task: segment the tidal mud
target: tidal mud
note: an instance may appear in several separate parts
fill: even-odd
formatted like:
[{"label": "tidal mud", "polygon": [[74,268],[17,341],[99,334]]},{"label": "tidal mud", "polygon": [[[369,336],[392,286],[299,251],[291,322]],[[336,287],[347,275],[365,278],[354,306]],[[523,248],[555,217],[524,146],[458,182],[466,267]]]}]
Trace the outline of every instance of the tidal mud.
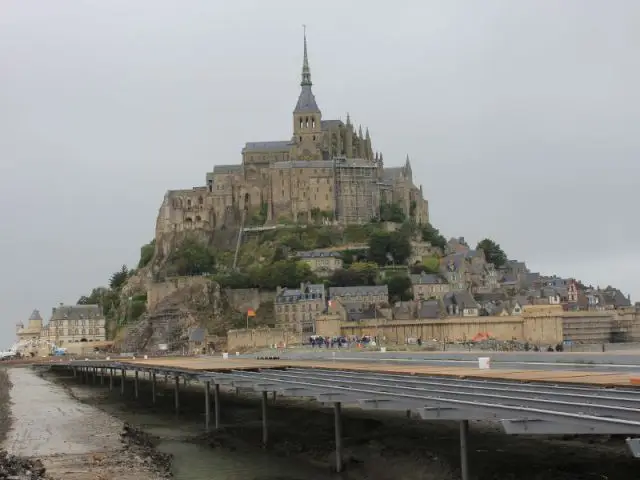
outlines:
[{"label": "tidal mud", "polygon": [[40,478],[72,480],[149,480],[169,477],[170,458],[156,453],[151,440],[136,429],[125,425],[119,420],[94,407],[82,403],[71,397],[65,389],[42,378],[29,369],[15,368],[9,370],[9,378],[12,384],[10,392],[11,426],[6,433],[3,448],[10,454],[4,458],[16,458],[9,455],[14,455],[25,461],[35,462],[44,469]]},{"label": "tidal mud", "polygon": [[[472,422],[469,438],[469,462],[473,480],[638,480],[638,460],[632,458],[622,439],[607,437],[576,438],[509,436],[502,433],[496,424],[487,422]],[[361,480],[456,480],[460,478],[459,461],[459,425],[454,422],[427,422],[395,413],[387,413],[345,408],[343,412],[343,433],[347,471],[335,478]],[[306,461],[320,472],[330,473],[334,464],[334,422],[332,410],[311,402],[278,397],[268,408],[269,436],[267,450],[273,456]],[[221,394],[221,430],[200,435],[190,440],[222,451],[251,453],[262,449],[260,400],[252,394],[228,390]],[[120,396],[119,380],[112,393],[103,385],[80,385],[79,380],[66,375],[50,374],[51,378],[85,395],[87,401],[119,417],[118,411],[130,418],[140,415],[152,415],[175,419],[172,383],[158,382],[156,401],[153,405],[149,381],[140,380],[139,398],[135,399],[132,379],[127,379],[124,398]],[[203,386],[197,383],[186,387],[181,384],[179,418],[181,423],[202,430],[204,422],[204,403]]]}]

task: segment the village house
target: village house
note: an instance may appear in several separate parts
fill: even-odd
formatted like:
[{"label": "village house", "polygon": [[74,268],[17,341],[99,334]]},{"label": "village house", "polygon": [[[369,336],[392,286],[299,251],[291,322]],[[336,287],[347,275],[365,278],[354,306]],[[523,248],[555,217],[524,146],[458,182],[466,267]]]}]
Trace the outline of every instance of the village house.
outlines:
[{"label": "village house", "polygon": [[452,290],[467,290],[470,286],[470,275],[469,266],[465,253],[458,253],[448,255],[442,258],[440,264],[440,271],[441,273],[449,284]]},{"label": "village house", "polygon": [[443,298],[443,302],[446,313],[449,316],[472,317],[479,316],[479,305],[468,291],[456,291],[446,294]]},{"label": "village house", "polygon": [[299,252],[295,255],[299,260],[307,263],[310,267],[312,272],[319,277],[329,277],[334,271],[343,268],[343,261],[340,253],[335,251],[314,250],[312,251],[305,251]]},{"label": "village house", "polygon": [[412,285],[413,297],[414,300],[419,300],[440,299],[451,290],[450,286],[442,276],[435,274],[429,274],[423,273],[418,275],[411,275],[410,277]]},{"label": "village house", "polygon": [[339,302],[343,304],[359,304],[363,306],[376,305],[388,305],[389,301],[388,285],[375,285],[373,286],[330,287],[329,292],[329,306],[332,307],[335,302]]},{"label": "village house", "polygon": [[299,333],[307,333],[311,334],[315,332],[315,319],[326,310],[326,301],[325,288],[323,284],[306,284],[302,283],[300,289],[278,289],[274,302],[275,320],[276,327]]}]

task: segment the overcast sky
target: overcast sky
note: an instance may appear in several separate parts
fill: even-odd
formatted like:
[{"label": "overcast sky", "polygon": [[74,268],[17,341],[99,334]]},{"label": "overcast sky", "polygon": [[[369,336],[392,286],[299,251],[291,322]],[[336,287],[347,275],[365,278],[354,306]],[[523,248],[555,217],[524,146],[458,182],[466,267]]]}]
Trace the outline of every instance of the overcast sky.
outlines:
[{"label": "overcast sky", "polygon": [[422,185],[429,200],[432,221],[446,236],[464,236],[472,244],[486,236],[496,239],[512,259],[526,260],[532,270],[577,277],[595,285],[613,284],[640,301],[640,268],[638,207],[640,203],[640,2],[619,0],[471,0],[325,1],[105,0],[3,1],[0,7],[0,236],[0,348],[11,344],[14,325],[39,307],[46,319],[57,302],[73,303],[125,263],[134,267],[141,245],[152,239],[157,212],[166,190],[202,185],[213,164],[239,163],[244,141],[283,140],[291,138],[291,114],[298,95],[302,54],[302,23],[306,24],[314,92],[325,119],[350,117],[370,129],[375,150],[383,151],[386,165],[400,165],[409,153],[416,183]]}]

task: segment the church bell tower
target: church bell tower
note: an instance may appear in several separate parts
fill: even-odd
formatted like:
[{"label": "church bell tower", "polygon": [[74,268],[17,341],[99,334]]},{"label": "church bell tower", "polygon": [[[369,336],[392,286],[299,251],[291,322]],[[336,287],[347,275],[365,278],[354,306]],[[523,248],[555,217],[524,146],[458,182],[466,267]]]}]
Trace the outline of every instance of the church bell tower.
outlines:
[{"label": "church bell tower", "polygon": [[305,28],[302,74],[300,95],[293,113],[293,141],[292,158],[298,160],[321,160],[322,156],[321,147],[322,143],[321,112],[316,102],[315,97],[312,91],[312,84],[308,58],[306,32]]}]

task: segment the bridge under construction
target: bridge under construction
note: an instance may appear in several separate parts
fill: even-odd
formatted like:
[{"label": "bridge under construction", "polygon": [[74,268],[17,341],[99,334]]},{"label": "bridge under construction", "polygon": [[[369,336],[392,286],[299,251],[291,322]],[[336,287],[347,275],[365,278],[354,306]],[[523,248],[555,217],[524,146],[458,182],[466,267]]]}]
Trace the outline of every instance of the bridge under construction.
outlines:
[{"label": "bridge under construction", "polygon": [[277,396],[311,398],[323,404],[332,404],[334,413],[336,471],[340,472],[343,468],[342,406],[352,406],[367,409],[407,412],[407,417],[433,421],[443,420],[459,422],[460,438],[460,468],[462,480],[471,479],[468,457],[468,433],[470,420],[493,420],[499,422],[507,435],[624,435],[634,456],[640,459],[640,386],[633,374],[610,371],[534,370],[484,369],[465,367],[432,366],[322,360],[267,360],[240,358],[203,357],[199,358],[162,358],[140,359],[53,361],[37,365],[57,371],[67,371],[89,383],[109,384],[110,391],[119,386],[121,394],[132,387],[135,398],[139,397],[141,381],[150,382],[153,403],[156,399],[158,375],[173,383],[175,410],[179,413],[181,382],[199,382],[203,389],[206,430],[220,429],[220,386],[253,390],[261,399],[262,419],[262,441],[265,446],[269,443],[268,395]]}]

